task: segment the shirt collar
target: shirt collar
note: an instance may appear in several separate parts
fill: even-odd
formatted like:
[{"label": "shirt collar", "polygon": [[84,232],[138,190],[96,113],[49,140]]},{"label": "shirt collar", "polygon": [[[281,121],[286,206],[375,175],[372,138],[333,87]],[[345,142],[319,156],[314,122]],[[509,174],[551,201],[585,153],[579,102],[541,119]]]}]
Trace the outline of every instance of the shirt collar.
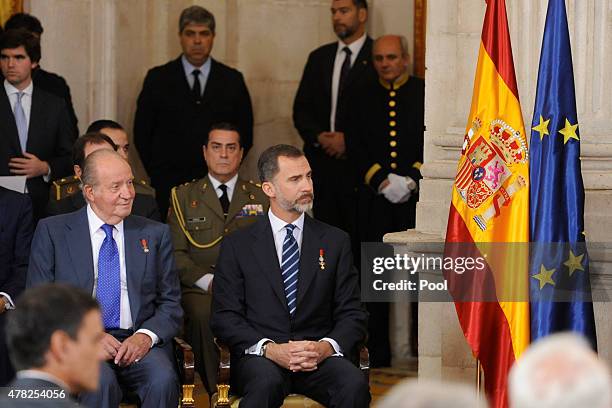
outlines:
[{"label": "shirt collar", "polygon": [[404,74],[403,74],[398,78],[391,84],[386,81],[379,78],[379,83],[388,90],[396,90],[400,88],[402,86],[407,83],[410,77],[410,75],[407,70]]},{"label": "shirt collar", "polygon": [[55,376],[49,373],[40,370],[32,369],[27,370],[22,370],[17,372],[15,376],[19,379],[37,379],[46,381],[54,384],[58,386],[67,391],[69,391],[67,384]]},{"label": "shirt collar", "polygon": [[[288,223],[281,219],[276,216],[273,212],[271,207],[268,212],[269,218],[271,225],[272,230],[275,234],[281,232],[285,228]],[[299,218],[291,223],[299,229],[303,231],[303,227],[306,214],[302,213]]]},{"label": "shirt collar", "polygon": [[184,69],[185,75],[188,77],[192,75],[193,70],[198,69],[202,72],[200,78],[207,78],[211,68],[211,57],[209,56],[203,65],[199,67],[194,66],[189,62],[184,54],[181,57],[181,61]]},{"label": "shirt collar", "polygon": [[[89,226],[90,236],[92,236],[106,223],[102,220],[101,220],[93,210],[88,202],[87,207],[87,213]],[[117,229],[118,233],[123,234],[123,219],[121,222],[115,225],[116,230]]]},{"label": "shirt collar", "polygon": [[237,182],[238,177],[238,173],[228,181],[224,183],[222,183],[211,175],[209,173],[208,177],[210,180],[215,190],[216,191],[219,187],[221,184],[225,184],[228,188],[228,193],[229,195],[229,191],[233,191]]},{"label": "shirt collar", "polygon": [[33,92],[33,81],[31,80],[29,85],[22,91],[21,91],[8,82],[5,78],[4,83],[4,87],[7,95],[18,94],[16,93],[22,92],[27,95],[31,97]]},{"label": "shirt collar", "polygon": [[343,53],[343,49],[347,46],[351,50],[352,54],[356,57],[359,53],[366,40],[367,36],[365,32],[364,33],[360,38],[353,42],[349,45],[346,44],[341,40],[338,41],[338,45],[337,54]]}]

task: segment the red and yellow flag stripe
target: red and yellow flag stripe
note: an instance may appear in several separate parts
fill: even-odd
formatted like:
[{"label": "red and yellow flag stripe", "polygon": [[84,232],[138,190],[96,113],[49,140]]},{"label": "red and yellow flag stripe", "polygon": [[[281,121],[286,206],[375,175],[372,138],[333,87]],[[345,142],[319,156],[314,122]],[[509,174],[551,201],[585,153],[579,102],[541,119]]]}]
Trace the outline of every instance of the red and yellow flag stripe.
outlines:
[{"label": "red and yellow flag stripe", "polygon": [[[487,243],[529,243],[529,171],[527,143],[518,94],[504,0],[488,0],[482,34],[472,100],[464,147],[459,163],[457,177],[454,185],[446,239],[447,243],[473,243],[477,249]],[[529,302],[512,300],[526,300],[528,296],[528,247],[520,244],[506,250],[513,253],[486,259],[498,302],[456,302],[457,313],[466,338],[484,370],[486,391],[494,407],[507,406],[506,386],[508,370],[529,344]],[[488,285],[474,281],[474,285]]]}]

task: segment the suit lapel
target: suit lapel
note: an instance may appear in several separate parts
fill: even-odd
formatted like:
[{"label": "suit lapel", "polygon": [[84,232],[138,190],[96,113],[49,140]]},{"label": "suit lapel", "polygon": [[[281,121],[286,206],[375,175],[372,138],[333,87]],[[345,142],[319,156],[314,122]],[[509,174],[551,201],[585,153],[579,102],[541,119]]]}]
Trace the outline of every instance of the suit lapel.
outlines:
[{"label": "suit lapel", "polygon": [[28,137],[26,147],[27,152],[37,151],[35,147],[38,140],[39,135],[44,135],[45,132],[43,127],[45,123],[44,117],[45,113],[45,101],[37,87],[34,87],[32,98],[32,102],[29,122],[28,127]]},{"label": "suit lapel", "polygon": [[202,97],[202,104],[212,103],[213,95],[218,95],[214,88],[218,81],[215,79],[218,75],[218,64],[215,60],[211,58],[211,66]]},{"label": "suit lapel", "polygon": [[9,137],[11,146],[14,150],[16,156],[22,154],[19,139],[18,132],[15,120],[8,96],[7,97],[6,93],[3,88],[0,92],[0,111],[3,117],[1,121],[0,125],[4,130],[4,132],[0,132],[0,134],[5,134]]},{"label": "suit lapel", "polygon": [[87,207],[84,207],[66,219],[66,227],[67,231],[66,235],[69,252],[76,275],[80,281],[81,287],[86,289],[89,293],[93,293],[94,279],[94,271],[93,258],[88,219],[87,214]]},{"label": "suit lapel", "polygon": [[323,247],[319,231],[317,231],[308,215],[305,215],[304,230],[302,236],[302,243],[300,256],[300,260],[298,284],[296,310],[299,311],[299,307],[319,267],[319,251]]},{"label": "suit lapel", "polygon": [[124,221],[124,244],[126,268],[126,277],[133,325],[137,326],[136,318],[141,305],[141,300],[139,288],[142,286],[142,280],[146,269],[148,254],[144,249],[150,245],[150,240],[148,234],[144,233],[134,217],[128,216]]},{"label": "suit lapel", "polygon": [[174,62],[174,67],[173,65],[174,72],[174,76],[176,83],[176,91],[184,93],[184,100],[191,100],[188,98],[193,98],[192,92],[186,77],[185,71],[182,62],[182,54]]},{"label": "suit lapel", "polygon": [[257,227],[253,229],[254,240],[253,249],[256,259],[264,275],[269,281],[274,291],[287,313],[289,312],[282,282],[282,277],[277,254],[272,231],[269,220],[267,215],[263,215],[257,223]]},{"label": "suit lapel", "polygon": [[370,64],[372,48],[372,39],[368,36],[359,53],[349,73],[345,87],[348,87],[355,79],[360,77],[363,71],[365,71]]}]

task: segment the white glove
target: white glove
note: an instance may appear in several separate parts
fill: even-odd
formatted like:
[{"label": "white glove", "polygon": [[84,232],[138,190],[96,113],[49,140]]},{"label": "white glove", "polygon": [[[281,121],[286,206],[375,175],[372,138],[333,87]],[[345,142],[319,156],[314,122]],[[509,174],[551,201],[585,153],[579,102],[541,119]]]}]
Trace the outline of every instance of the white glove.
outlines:
[{"label": "white glove", "polygon": [[414,180],[409,177],[405,177],[392,173],[390,173],[387,178],[390,184],[381,191],[384,196],[392,203],[402,203],[406,202],[410,199],[412,192],[416,187]]}]

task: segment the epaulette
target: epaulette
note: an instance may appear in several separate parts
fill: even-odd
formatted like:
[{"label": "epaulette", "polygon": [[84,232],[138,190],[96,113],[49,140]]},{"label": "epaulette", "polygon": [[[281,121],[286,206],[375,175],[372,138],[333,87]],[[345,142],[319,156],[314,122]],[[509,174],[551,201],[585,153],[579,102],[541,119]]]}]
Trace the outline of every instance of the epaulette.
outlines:
[{"label": "epaulette", "polygon": [[255,183],[254,181],[250,180],[249,179],[249,183],[256,186],[257,187],[261,188],[261,184],[259,183]]},{"label": "epaulette", "polygon": [[155,189],[148,184],[145,180],[134,180],[133,184],[135,189],[135,192],[139,194],[144,194],[149,195],[155,197]]},{"label": "epaulette", "polygon": [[80,182],[79,178],[73,175],[69,177],[59,179],[52,182],[53,186],[51,190],[52,199],[59,201],[64,198],[72,195],[80,190],[79,186]]}]

